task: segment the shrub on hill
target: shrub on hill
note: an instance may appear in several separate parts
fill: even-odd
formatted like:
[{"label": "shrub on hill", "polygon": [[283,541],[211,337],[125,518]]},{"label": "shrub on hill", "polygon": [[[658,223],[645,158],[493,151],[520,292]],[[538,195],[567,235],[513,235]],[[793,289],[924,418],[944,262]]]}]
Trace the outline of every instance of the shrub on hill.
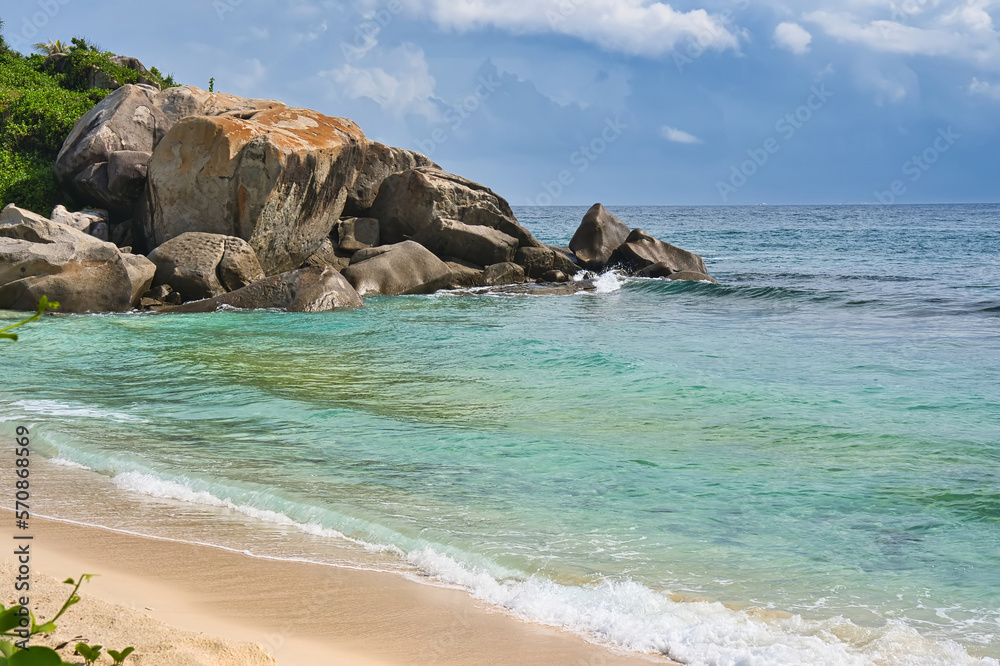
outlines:
[{"label": "shrub on hill", "polygon": [[[57,40],[36,46],[50,55],[35,54],[26,56],[9,49],[0,36],[0,207],[12,203],[47,216],[56,204],[67,203],[54,181],[53,165],[63,142],[81,116],[119,85],[150,81],[164,88],[176,85],[171,76],[164,76],[155,68],[142,72],[113,61],[114,53],[102,51],[82,38],[74,38],[68,47]],[[110,87],[93,87],[95,83]]]}]

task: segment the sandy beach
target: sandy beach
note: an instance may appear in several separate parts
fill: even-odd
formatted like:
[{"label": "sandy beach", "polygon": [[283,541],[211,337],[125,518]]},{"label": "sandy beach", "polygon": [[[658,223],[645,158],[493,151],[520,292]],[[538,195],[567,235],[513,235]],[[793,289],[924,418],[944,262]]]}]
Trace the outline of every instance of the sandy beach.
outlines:
[{"label": "sandy beach", "polygon": [[[671,662],[654,656],[620,655],[559,630],[524,622],[487,609],[462,591],[422,585],[391,574],[262,559],[220,549],[144,537],[57,521],[33,518],[32,565],[37,615],[43,617],[63,601],[69,589],[55,581],[88,573],[99,574],[81,589],[82,602],[60,619],[58,632],[46,644],[85,640],[117,649],[132,644],[138,649],[128,662],[135,665],[336,664],[367,666],[415,664],[478,665],[494,664],[618,666]],[[12,544],[12,514],[4,512],[2,538]],[[3,578],[12,579],[11,556],[4,555]],[[12,585],[4,584],[5,598],[13,595]]]}]

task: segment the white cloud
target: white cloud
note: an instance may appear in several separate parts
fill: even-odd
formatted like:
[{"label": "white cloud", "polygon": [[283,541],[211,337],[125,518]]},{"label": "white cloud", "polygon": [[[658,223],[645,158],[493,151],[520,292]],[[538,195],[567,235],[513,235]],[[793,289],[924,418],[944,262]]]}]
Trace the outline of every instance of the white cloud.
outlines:
[{"label": "white cloud", "polygon": [[672,52],[678,44],[696,41],[705,49],[739,51],[740,38],[728,29],[725,20],[702,9],[680,11],[663,2],[646,0],[537,0],[531,3],[520,0],[410,0],[406,5],[411,12],[430,17],[440,28],[461,31],[495,28],[518,34],[552,33],[574,37],[597,45],[606,50],[645,57],[658,57]]},{"label": "white cloud", "polygon": [[801,55],[809,52],[809,45],[812,41],[812,37],[810,33],[797,23],[789,22],[782,22],[775,28],[773,37],[775,42],[778,46],[787,50],[794,54]]},{"label": "white cloud", "polygon": [[411,44],[404,44],[375,58],[380,66],[362,68],[347,64],[336,69],[318,72],[320,77],[332,79],[338,86],[337,93],[350,99],[367,98],[376,102],[384,109],[397,116],[406,113],[415,113],[423,115],[433,120],[438,116],[437,106],[431,101],[437,84],[430,72],[423,50]]},{"label": "white cloud", "polygon": [[662,137],[671,142],[685,144],[695,144],[702,143],[701,139],[687,132],[671,126],[663,126],[660,131]]},{"label": "white cloud", "polygon": [[1000,85],[995,84],[987,81],[980,81],[978,78],[974,77],[968,87],[968,91],[973,94],[981,95],[1000,100]]},{"label": "white cloud", "polygon": [[965,60],[994,69],[1000,68],[1000,38],[986,9],[995,0],[963,0],[959,5],[927,1],[914,3],[915,9],[906,4],[891,11],[888,3],[872,2],[866,16],[845,12],[815,11],[804,14],[803,19],[818,26],[828,35],[842,42],[858,44],[877,51],[906,55],[939,56]]}]

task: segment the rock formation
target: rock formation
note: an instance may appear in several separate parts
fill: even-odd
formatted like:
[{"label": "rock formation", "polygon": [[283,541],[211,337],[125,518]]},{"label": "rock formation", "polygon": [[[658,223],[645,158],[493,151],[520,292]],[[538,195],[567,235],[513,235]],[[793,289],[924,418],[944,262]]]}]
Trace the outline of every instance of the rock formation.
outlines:
[{"label": "rock formation", "polygon": [[58,223],[11,205],[0,212],[0,309],[34,310],[42,295],[61,304],[60,312],[122,312],[132,309],[152,283],[155,267],[147,258],[120,251],[117,247],[64,224]]}]

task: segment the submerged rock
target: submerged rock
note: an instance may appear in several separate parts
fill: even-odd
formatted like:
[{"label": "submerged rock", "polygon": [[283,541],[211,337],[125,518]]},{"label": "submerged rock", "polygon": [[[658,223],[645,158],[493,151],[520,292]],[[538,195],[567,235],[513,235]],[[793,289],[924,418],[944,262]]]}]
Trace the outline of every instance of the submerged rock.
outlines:
[{"label": "submerged rock", "polygon": [[667,276],[667,279],[678,281],[693,281],[708,282],[718,284],[717,280],[706,274],[693,271],[678,271]]}]

